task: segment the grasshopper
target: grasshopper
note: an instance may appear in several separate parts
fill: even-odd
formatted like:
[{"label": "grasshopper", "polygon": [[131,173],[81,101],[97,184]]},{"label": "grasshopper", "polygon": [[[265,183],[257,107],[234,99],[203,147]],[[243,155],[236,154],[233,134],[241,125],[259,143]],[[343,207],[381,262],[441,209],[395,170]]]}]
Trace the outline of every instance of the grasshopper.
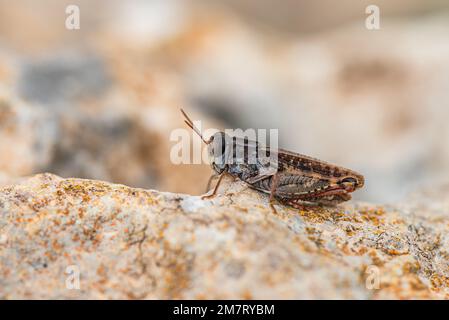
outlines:
[{"label": "grasshopper", "polygon": [[211,165],[215,173],[208,182],[208,189],[212,179],[218,176],[218,180],[211,194],[202,198],[209,198],[215,196],[222,179],[227,174],[248,184],[250,188],[269,194],[270,207],[276,212],[274,201],[300,209],[306,209],[312,206],[332,206],[351,199],[350,193],[364,186],[364,177],[357,172],[304,155],[281,149],[273,150],[252,140],[232,137],[223,132],[214,133],[207,141],[182,109],[181,111],[185,118],[185,122],[202,140],[208,146],[208,154],[211,159]]}]

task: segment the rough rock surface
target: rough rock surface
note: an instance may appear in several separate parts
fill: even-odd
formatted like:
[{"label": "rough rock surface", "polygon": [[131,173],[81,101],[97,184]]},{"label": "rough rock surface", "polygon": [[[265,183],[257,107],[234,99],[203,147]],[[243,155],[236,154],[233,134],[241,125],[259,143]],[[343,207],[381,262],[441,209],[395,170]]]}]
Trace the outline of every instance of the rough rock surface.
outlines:
[{"label": "rough rock surface", "polygon": [[[302,211],[278,205],[276,214],[269,209],[266,195],[250,190],[241,182],[224,181],[218,196],[210,200],[202,200],[198,197],[139,189],[93,180],[65,179],[49,174],[40,174],[0,188],[0,298],[215,298],[287,298],[354,298],[358,299],[395,298],[449,298],[449,198],[443,194],[430,193],[425,196],[432,202],[410,200],[406,206],[401,205],[384,207],[352,202],[336,208]],[[79,275],[79,290],[75,285]]]}]

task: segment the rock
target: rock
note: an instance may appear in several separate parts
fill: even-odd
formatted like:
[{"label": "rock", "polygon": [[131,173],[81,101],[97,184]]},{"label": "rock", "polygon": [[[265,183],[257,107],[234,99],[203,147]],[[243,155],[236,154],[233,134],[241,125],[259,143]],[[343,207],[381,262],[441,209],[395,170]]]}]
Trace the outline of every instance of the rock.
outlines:
[{"label": "rock", "polygon": [[216,197],[207,201],[195,196],[140,189],[93,180],[65,179],[49,174],[40,174],[0,188],[0,298],[65,298],[88,299],[121,298],[169,299],[174,298],[201,299],[338,298],[370,299],[393,298],[449,298],[449,278],[449,187],[432,194],[430,204],[421,197],[408,201],[407,205],[381,206],[350,202],[335,208],[304,211],[278,205],[276,214],[269,208],[267,196],[247,188],[245,184],[225,179]]}]

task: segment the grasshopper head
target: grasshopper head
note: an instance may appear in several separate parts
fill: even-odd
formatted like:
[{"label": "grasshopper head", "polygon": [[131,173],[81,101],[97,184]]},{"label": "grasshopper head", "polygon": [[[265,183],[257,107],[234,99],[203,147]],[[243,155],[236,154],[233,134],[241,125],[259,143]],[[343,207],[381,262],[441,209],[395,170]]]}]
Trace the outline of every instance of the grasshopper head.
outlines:
[{"label": "grasshopper head", "polygon": [[226,167],[227,163],[228,153],[227,151],[229,150],[228,145],[231,141],[228,135],[223,132],[217,132],[211,136],[207,143],[209,158],[211,161],[212,168],[218,173],[220,173],[224,171]]},{"label": "grasshopper head", "polygon": [[203,142],[207,145],[208,149],[209,158],[211,162],[212,167],[218,174],[224,171],[226,167],[227,152],[226,151],[230,149],[227,147],[229,143],[233,143],[231,138],[223,132],[218,132],[213,135],[207,141],[203,136],[201,132],[194,126],[193,122],[181,108],[181,111],[185,118],[185,122],[193,131],[199,135]]}]

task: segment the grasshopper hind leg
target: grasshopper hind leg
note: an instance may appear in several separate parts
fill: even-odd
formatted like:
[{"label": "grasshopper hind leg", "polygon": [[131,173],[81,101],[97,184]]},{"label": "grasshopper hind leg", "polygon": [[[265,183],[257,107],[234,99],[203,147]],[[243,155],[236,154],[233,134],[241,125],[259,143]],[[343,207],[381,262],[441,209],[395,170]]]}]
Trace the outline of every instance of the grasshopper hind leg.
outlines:
[{"label": "grasshopper hind leg", "polygon": [[220,175],[215,173],[211,175],[208,181],[205,192],[207,193],[210,189],[210,188],[212,181],[218,177],[220,177],[218,176]]},{"label": "grasshopper hind leg", "polygon": [[338,194],[320,198],[314,199],[291,199],[283,201],[284,203],[297,209],[306,211],[326,207],[334,207],[339,204],[343,202],[347,201],[351,199],[351,195],[346,193]]}]

